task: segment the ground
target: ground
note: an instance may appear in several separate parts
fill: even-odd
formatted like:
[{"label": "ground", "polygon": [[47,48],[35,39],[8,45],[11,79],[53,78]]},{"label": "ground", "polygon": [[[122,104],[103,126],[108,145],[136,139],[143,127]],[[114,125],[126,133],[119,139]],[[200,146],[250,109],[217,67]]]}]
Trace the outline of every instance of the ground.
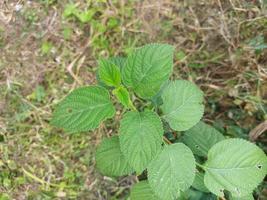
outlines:
[{"label": "ground", "polygon": [[[93,132],[69,135],[49,124],[55,104],[73,89],[82,85],[96,84],[95,75],[99,58],[117,55],[123,56],[133,49],[147,43],[157,42],[168,43],[175,46],[175,61],[173,78],[194,81],[205,92],[205,113],[204,120],[213,125],[228,137],[240,137],[248,139],[250,131],[267,119],[267,0],[157,0],[86,0],[75,1],[61,0],[0,0],[0,200],[13,199],[17,200],[30,199],[74,199],[105,200],[126,199],[131,185],[135,182],[135,177],[127,177],[116,179],[101,176],[95,169],[95,148],[103,137],[114,134],[118,125],[110,121]],[[267,151],[267,137],[263,134],[255,139],[258,145]],[[261,190],[266,183],[257,190],[260,199],[266,198],[267,190]]]}]

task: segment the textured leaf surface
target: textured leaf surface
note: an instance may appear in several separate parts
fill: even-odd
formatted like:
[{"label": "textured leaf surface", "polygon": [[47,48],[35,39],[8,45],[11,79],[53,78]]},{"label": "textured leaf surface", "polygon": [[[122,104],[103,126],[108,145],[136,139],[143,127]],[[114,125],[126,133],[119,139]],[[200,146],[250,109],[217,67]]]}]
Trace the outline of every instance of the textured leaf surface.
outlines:
[{"label": "textured leaf surface", "polygon": [[188,189],[192,184],[194,180],[195,172],[195,160],[192,152],[188,147],[181,143],[178,143],[167,146],[149,165],[148,170],[148,180],[151,187],[154,192],[158,196],[163,200],[173,200],[179,196],[180,191],[184,191]]},{"label": "textured leaf surface", "polygon": [[193,184],[192,183],[192,187],[193,187],[198,190],[204,192],[209,193],[209,191],[204,184],[204,174],[200,172],[196,172]]},{"label": "textured leaf surface", "polygon": [[98,74],[101,81],[108,86],[112,86],[117,87],[119,86],[121,82],[121,78],[120,69],[113,63],[108,60],[104,60],[104,59],[99,61],[99,70]]},{"label": "textured leaf surface", "polygon": [[160,200],[153,192],[149,184],[148,185],[148,181],[141,181],[134,185],[132,189],[131,190],[131,196],[130,194],[131,200]]},{"label": "textured leaf surface", "polygon": [[108,59],[108,60],[114,64],[121,70],[122,70],[122,69],[125,65],[126,62],[126,58],[118,56],[119,57],[112,57]]},{"label": "textured leaf surface", "polygon": [[119,133],[121,150],[127,159],[129,163],[138,173],[142,172],[161,149],[163,130],[161,121],[157,114],[151,111],[146,111],[144,112],[128,112],[124,115],[120,126]]},{"label": "textured leaf surface", "polygon": [[230,200],[254,200],[254,198],[252,194],[249,194],[249,195],[242,197],[230,197]]},{"label": "textured leaf surface", "polygon": [[186,131],[182,139],[185,144],[190,147],[190,148],[193,152],[195,154],[199,156],[207,156],[208,152],[211,147],[217,143],[222,140],[224,140],[224,136],[214,128],[211,126],[203,122],[200,122],[194,126],[190,129]]},{"label": "textured leaf surface", "polygon": [[128,90],[122,86],[119,87],[115,89],[114,89],[112,93],[115,95],[118,100],[124,107],[129,108],[133,106],[132,104]]},{"label": "textured leaf surface", "polygon": [[118,136],[114,136],[110,138],[105,138],[97,149],[96,154],[96,166],[99,171],[104,175],[111,176],[121,176],[129,174],[133,172],[133,170],[127,162],[120,149]]},{"label": "textured leaf surface", "polygon": [[181,196],[177,199],[175,200],[218,200],[218,196],[217,198],[214,194],[210,193],[206,193],[196,190],[190,188],[184,192],[181,192]]},{"label": "textured leaf surface", "polygon": [[163,44],[149,44],[137,49],[132,53],[129,56],[127,60],[125,65],[122,70],[122,76],[124,84],[129,87],[132,87],[136,94],[141,97],[147,99],[152,97],[157,94],[160,89],[161,85],[168,79],[172,71],[173,61],[173,53],[174,49],[172,46]]},{"label": "textured leaf surface", "polygon": [[178,80],[170,83],[164,90],[162,94],[162,98],[163,104],[161,107],[163,112],[163,117],[169,124],[172,129],[179,131],[184,131],[190,128],[199,122],[203,115],[204,109],[204,105],[202,104],[203,100],[203,94],[201,90],[194,84],[188,81],[182,80]]},{"label": "textured leaf surface", "polygon": [[99,126],[100,123],[104,120],[111,117],[115,114],[115,110],[110,100],[108,91],[102,87],[96,86],[91,86],[87,87],[83,87],[75,90],[68,95],[63,101],[59,103],[54,112],[53,117],[51,123],[52,124],[58,127],[63,128],[67,131],[72,132],[87,131],[92,130]]},{"label": "textured leaf surface", "polygon": [[242,197],[250,194],[264,178],[267,172],[267,158],[264,152],[260,148],[253,144],[247,141],[240,139],[228,139],[220,142],[216,144],[212,147],[208,153],[208,160],[205,165],[206,167],[206,172],[204,178],[204,182],[207,188],[212,192],[218,196],[223,196],[222,190],[226,190],[232,193],[233,196],[238,197]]}]

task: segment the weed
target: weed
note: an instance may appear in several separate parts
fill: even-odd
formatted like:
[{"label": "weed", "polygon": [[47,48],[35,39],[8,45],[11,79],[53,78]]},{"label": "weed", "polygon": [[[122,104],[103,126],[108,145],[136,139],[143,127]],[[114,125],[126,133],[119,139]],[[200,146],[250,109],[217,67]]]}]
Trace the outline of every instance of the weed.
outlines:
[{"label": "weed", "polygon": [[[135,50],[125,58],[100,59],[97,77],[100,85],[81,87],[71,92],[55,109],[51,123],[56,126],[61,128],[70,133],[91,131],[98,127],[105,120],[114,117],[116,112],[109,95],[109,88],[117,101],[124,106],[124,113],[120,123],[118,134],[104,139],[96,151],[96,166],[103,175],[113,177],[122,176],[134,173],[138,176],[142,176],[141,180],[131,190],[131,200],[152,199],[174,199],[190,193],[190,187],[204,194],[208,192],[222,198],[226,197],[228,192],[235,198],[246,198],[253,199],[253,191],[262,181],[267,173],[267,158],[264,152],[254,144],[242,139],[236,138],[227,139],[218,131],[200,120],[204,113],[203,93],[198,87],[189,81],[181,80],[168,80],[172,72],[174,47],[163,44],[149,44]],[[227,134],[236,137],[244,137],[243,130],[236,125],[228,127]],[[140,99],[141,104],[136,105],[132,97],[134,93]],[[239,118],[232,112],[230,118]]]}]

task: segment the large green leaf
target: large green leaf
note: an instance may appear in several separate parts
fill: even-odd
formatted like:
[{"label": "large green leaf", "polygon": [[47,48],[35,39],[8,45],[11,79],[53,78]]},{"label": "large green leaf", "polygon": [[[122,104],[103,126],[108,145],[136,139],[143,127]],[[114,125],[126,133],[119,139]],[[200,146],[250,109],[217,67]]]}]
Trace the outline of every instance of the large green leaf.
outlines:
[{"label": "large green leaf", "polygon": [[132,111],[133,112],[128,112],[124,115],[120,126],[119,133],[120,143],[121,149],[123,153],[132,167],[138,172],[136,173],[141,173],[161,149],[163,130],[161,121],[157,114],[151,111],[140,112],[136,112]]},{"label": "large green leaf", "polygon": [[207,188],[212,192],[218,196],[223,196],[223,190],[226,190],[232,193],[233,196],[238,197],[242,197],[251,194],[252,192],[263,179],[267,172],[267,158],[264,152],[258,147],[254,144],[242,139],[228,139],[220,142],[216,144],[209,150],[208,155],[208,159],[205,165],[205,171],[204,182]]},{"label": "large green leaf", "polygon": [[126,60],[126,59],[127,58],[118,56],[116,57],[112,57],[108,59],[108,60],[114,64],[118,67],[119,67],[119,68],[121,71],[124,66],[125,66]]},{"label": "large green leaf", "polygon": [[143,181],[139,182],[132,187],[130,196],[131,200],[160,200],[153,192],[149,184],[148,185],[148,181]]},{"label": "large green leaf", "polygon": [[232,197],[230,196],[229,200],[254,200],[254,198],[252,194],[249,194],[249,195],[242,197]]},{"label": "large green leaf", "polygon": [[99,61],[99,69],[98,74],[101,81],[108,86],[118,87],[120,85],[121,81],[121,77],[120,70],[115,64],[108,60],[103,59]]},{"label": "large green leaf", "polygon": [[120,149],[118,136],[114,136],[110,138],[105,138],[97,149],[96,154],[96,166],[99,171],[104,175],[111,176],[121,176],[129,174],[133,172],[133,170],[129,165],[126,160]]},{"label": "large green leaf", "polygon": [[192,187],[200,191],[207,193],[209,193],[209,191],[204,184],[204,174],[201,172],[196,172],[193,184],[192,183]]},{"label": "large green leaf", "polygon": [[172,129],[179,131],[184,131],[190,128],[199,122],[202,116],[204,111],[204,107],[202,103],[203,99],[203,93],[197,86],[192,83],[188,81],[182,80],[177,80],[170,83],[164,90],[162,94],[162,98],[163,104],[161,108],[163,112],[163,117],[169,124]]},{"label": "large green leaf", "polygon": [[195,154],[199,156],[207,156],[209,149],[215,144],[222,140],[224,140],[224,136],[214,128],[211,126],[201,121],[202,122],[200,122],[190,129],[186,131],[182,139],[185,144],[190,147],[190,148],[193,152]]},{"label": "large green leaf", "polygon": [[149,165],[148,170],[148,180],[151,187],[155,194],[163,200],[172,200],[178,197],[181,191],[187,190],[192,184],[194,180],[195,172],[195,160],[192,151],[188,147],[181,143],[178,143],[167,146]]},{"label": "large green leaf", "polygon": [[86,131],[92,130],[99,126],[100,123],[104,120],[111,117],[115,114],[115,110],[110,99],[108,91],[102,87],[98,86],[91,86],[79,88],[70,93],[63,101],[59,103],[54,112],[53,117],[51,123],[52,124],[58,127],[63,128],[67,131],[71,132],[75,132]]},{"label": "large green leaf", "polygon": [[136,94],[142,98],[148,99],[152,97],[157,94],[160,89],[161,85],[168,79],[172,71],[173,61],[173,53],[174,49],[172,46],[164,44],[149,44],[137,49],[132,53],[129,56],[124,67],[122,69],[122,78],[125,85],[129,87],[133,88]]}]

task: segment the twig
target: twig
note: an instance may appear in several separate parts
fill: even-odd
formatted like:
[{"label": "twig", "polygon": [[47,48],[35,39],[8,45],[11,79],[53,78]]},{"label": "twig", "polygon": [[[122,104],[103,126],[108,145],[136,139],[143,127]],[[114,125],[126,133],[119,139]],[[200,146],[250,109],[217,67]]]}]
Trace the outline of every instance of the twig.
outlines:
[{"label": "twig", "polygon": [[163,140],[168,144],[171,145],[169,144],[173,144],[166,138],[168,137],[163,136]]}]

